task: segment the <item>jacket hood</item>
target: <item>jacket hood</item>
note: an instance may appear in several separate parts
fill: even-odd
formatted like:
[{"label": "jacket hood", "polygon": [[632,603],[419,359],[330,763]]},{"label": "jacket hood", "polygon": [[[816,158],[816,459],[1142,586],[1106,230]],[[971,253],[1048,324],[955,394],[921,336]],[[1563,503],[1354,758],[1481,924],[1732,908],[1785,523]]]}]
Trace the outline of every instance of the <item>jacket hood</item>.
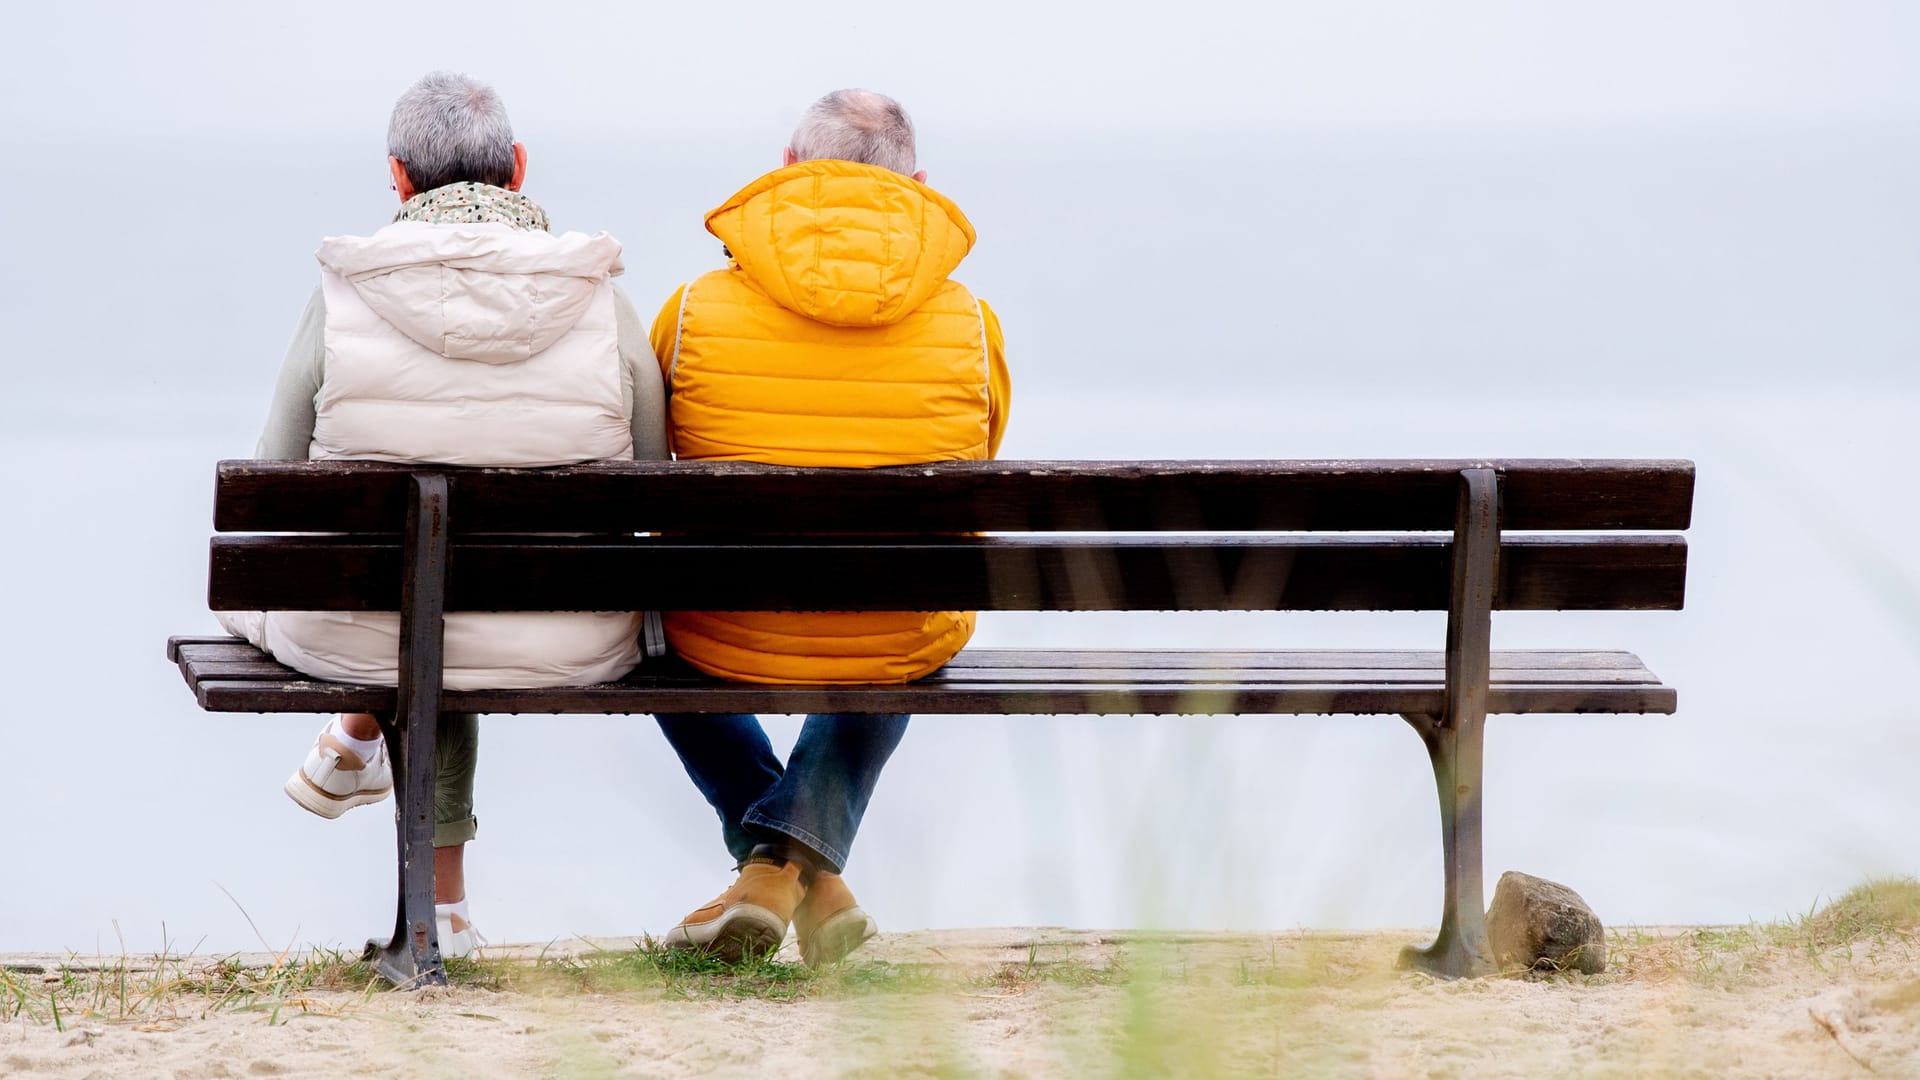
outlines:
[{"label": "jacket hood", "polygon": [[315,254],[322,267],[345,278],[374,312],[411,339],[445,357],[494,364],[517,363],[543,351],[569,331],[588,309],[601,284],[623,272],[620,243],[605,233],[552,235],[489,222],[457,225],[397,222],[367,237],[328,237]]},{"label": "jacket hood", "polygon": [[953,201],[911,178],[878,167],[837,160],[813,160],[778,169],[754,181],[706,216],[707,229],[723,241],[743,273],[780,305],[816,321],[840,327],[888,326],[905,318],[944,284],[975,242],[974,228]]}]

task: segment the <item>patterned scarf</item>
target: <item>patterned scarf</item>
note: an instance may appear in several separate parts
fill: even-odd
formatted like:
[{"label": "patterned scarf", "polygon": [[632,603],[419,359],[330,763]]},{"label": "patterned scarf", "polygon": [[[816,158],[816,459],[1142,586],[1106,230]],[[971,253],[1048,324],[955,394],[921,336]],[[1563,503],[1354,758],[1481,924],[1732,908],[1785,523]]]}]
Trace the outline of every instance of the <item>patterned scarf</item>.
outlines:
[{"label": "patterned scarf", "polygon": [[417,194],[403,203],[394,220],[442,224],[475,223],[504,223],[521,229],[546,231],[550,228],[547,216],[538,205],[524,195],[500,187],[474,182],[458,182]]}]

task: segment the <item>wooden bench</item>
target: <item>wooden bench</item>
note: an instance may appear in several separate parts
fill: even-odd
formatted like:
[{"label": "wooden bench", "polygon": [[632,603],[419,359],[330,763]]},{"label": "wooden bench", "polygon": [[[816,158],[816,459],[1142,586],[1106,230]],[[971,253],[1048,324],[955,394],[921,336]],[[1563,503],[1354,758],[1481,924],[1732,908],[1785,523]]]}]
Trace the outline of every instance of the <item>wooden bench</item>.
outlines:
[{"label": "wooden bench", "polygon": [[[443,981],[432,907],[431,792],[436,713],[899,712],[918,714],[1392,714],[1406,717],[1428,746],[1440,799],[1445,892],[1434,945],[1406,950],[1401,962],[1450,977],[1491,971],[1482,910],[1481,805],[1483,725],[1486,714],[1673,713],[1677,696],[1629,652],[1489,651],[1493,610],[1678,610],[1683,604],[1688,528],[1694,479],[1689,461],[1497,461],[970,462],[870,470],[793,469],[732,463],[623,463],[536,470],[428,468],[356,463],[224,461],[217,469],[215,530],[212,542],[209,593],[213,610],[401,611],[400,686],[380,689],[309,680],[234,638],[174,637],[167,648],[203,709],[225,712],[382,712],[394,764],[401,893],[392,940],[368,946],[382,973],[401,986]],[[1445,648],[1432,651],[970,649],[918,684],[827,687],[724,684],[671,661],[651,661],[619,683],[556,690],[442,690],[442,619],[445,611],[624,610],[1447,610]]]}]

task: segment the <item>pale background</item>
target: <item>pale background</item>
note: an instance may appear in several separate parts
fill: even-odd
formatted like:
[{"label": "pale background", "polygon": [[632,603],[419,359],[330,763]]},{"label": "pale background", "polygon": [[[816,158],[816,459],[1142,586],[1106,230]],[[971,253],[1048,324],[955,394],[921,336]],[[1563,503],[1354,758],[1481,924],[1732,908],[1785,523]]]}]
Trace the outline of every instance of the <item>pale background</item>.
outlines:
[{"label": "pale background", "polygon": [[[495,81],[533,158],[527,189],[563,228],[608,229],[627,243],[625,287],[644,311],[721,257],[701,213],[770,167],[804,104],[836,86],[867,86],[900,96],[919,122],[923,165],[976,222],[982,240],[958,275],[1003,312],[1017,392],[1005,457],[1679,456],[1701,469],[1686,613],[1500,616],[1496,647],[1629,647],[1681,690],[1676,718],[1495,718],[1488,767],[1487,864],[1566,880],[1613,922],[1724,922],[1787,915],[1872,875],[1920,871],[1914,659],[1920,647],[1920,561],[1912,551],[1920,179],[1920,7],[1889,2],[1326,3],[909,5],[363,4],[13,5],[0,64],[0,395],[1,951],[246,947],[295,943],[353,943],[391,924],[392,832],[384,807],[323,823],[280,794],[320,718],[202,715],[161,653],[168,633],[201,632],[213,461],[249,454],[323,234],[372,231],[393,212],[382,155],[390,103],[421,72],[449,66]],[[885,929],[1028,924],[1264,928],[1422,925],[1437,919],[1440,875],[1434,795],[1420,743],[1397,719],[923,718],[888,769],[848,873]],[[663,930],[728,879],[715,822],[646,718],[496,718],[485,722],[471,888],[477,923],[498,942]],[[1442,620],[1425,616],[1113,617],[985,617],[978,642],[1438,647]]]}]

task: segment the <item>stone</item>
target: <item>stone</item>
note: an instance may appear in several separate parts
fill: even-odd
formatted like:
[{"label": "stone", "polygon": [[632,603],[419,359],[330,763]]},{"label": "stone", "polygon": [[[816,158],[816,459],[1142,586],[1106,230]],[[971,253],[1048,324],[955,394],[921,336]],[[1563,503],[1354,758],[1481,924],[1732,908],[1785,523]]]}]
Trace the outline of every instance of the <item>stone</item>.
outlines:
[{"label": "stone", "polygon": [[1555,882],[1510,870],[1500,876],[1486,919],[1489,944],[1500,970],[1529,969],[1597,974],[1605,971],[1607,956],[1605,933],[1600,919],[1574,890]]}]

